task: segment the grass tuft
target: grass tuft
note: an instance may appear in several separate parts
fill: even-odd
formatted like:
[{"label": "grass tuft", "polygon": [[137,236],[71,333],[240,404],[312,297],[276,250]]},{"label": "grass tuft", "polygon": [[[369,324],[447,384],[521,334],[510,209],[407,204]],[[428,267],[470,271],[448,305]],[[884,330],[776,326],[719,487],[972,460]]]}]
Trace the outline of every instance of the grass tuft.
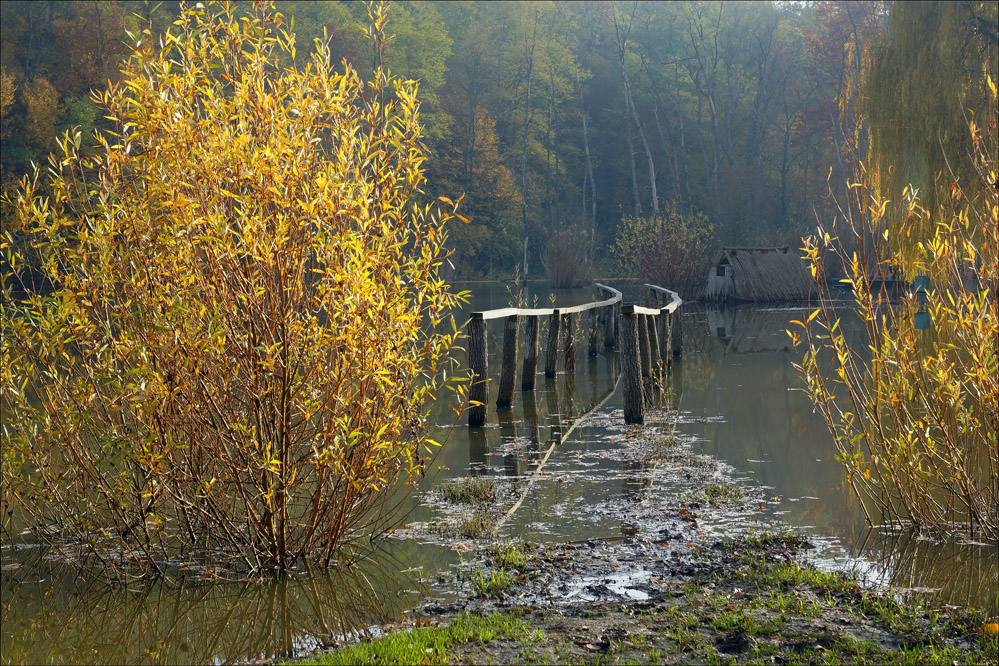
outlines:
[{"label": "grass tuft", "polygon": [[497,490],[495,481],[486,477],[463,477],[452,481],[441,486],[436,491],[442,499],[449,502],[465,504],[475,504],[494,500],[497,494]]}]

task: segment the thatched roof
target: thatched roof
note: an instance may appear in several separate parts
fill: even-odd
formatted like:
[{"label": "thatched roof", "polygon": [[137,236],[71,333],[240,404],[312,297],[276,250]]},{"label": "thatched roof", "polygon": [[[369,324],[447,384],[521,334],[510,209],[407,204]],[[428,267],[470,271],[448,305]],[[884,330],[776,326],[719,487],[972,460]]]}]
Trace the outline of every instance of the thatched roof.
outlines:
[{"label": "thatched roof", "polygon": [[[710,271],[706,299],[710,301],[728,300],[754,302],[774,302],[804,300],[808,297],[811,281],[799,256],[788,247],[773,248],[725,247]],[[717,275],[723,266],[725,275]]]}]

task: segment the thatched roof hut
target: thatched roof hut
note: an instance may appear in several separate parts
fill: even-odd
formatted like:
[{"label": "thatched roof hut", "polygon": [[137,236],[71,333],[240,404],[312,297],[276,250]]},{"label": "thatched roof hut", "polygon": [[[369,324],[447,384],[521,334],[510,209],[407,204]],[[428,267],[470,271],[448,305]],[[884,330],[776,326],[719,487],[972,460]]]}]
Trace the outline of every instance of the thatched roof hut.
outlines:
[{"label": "thatched roof hut", "polygon": [[800,257],[785,246],[777,248],[724,247],[718,259],[710,269],[705,294],[705,300],[716,302],[728,301],[749,302],[782,302],[802,300],[808,297],[811,282]]}]

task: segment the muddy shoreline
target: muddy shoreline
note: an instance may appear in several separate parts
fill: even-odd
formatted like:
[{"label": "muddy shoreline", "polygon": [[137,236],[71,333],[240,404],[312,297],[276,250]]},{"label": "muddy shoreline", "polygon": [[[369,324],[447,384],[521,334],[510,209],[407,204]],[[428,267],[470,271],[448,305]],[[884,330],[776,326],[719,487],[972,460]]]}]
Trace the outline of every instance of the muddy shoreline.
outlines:
[{"label": "muddy shoreline", "polygon": [[[993,620],[977,609],[937,609],[929,598],[867,589],[845,573],[824,573],[808,562],[809,540],[775,523],[738,519],[762,511],[767,503],[779,501],[764,489],[734,478],[732,468],[655,429],[632,430],[620,451],[656,468],[660,482],[665,476],[682,482],[683,491],[649,503],[639,494],[616,499],[606,510],[622,513],[624,530],[621,537],[541,545],[493,539],[487,524],[504,515],[513,493],[498,489],[494,495],[453,507],[441,521],[409,526],[396,537],[428,539],[474,553],[457,572],[432,582],[429,600],[389,633],[336,652],[313,657],[313,663],[468,663],[473,664],[549,663],[994,663],[999,660],[999,637],[990,632]],[[447,629],[470,621],[514,623],[517,632],[460,632],[464,638],[449,639]],[[459,592],[453,601],[433,600],[433,590]],[[483,527],[478,535],[461,534],[469,520]],[[418,654],[405,651],[425,639],[431,641]]]}]

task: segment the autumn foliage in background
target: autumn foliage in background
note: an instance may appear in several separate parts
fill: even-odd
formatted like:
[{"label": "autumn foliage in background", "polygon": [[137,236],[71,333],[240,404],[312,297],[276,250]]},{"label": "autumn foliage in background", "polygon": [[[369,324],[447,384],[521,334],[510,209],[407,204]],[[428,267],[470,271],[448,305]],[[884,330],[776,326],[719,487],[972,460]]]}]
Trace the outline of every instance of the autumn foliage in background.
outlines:
[{"label": "autumn foliage in background", "polygon": [[[804,247],[822,296],[820,306],[791,336],[806,349],[800,367],[813,400],[835,439],[849,482],[864,503],[870,521],[926,527],[996,541],[999,537],[999,433],[999,213],[997,100],[995,83],[987,76],[991,105],[983,128],[970,118],[970,164],[961,168],[975,176],[970,182],[959,179],[939,188],[934,211],[922,207],[916,190],[906,187],[897,203],[881,197],[864,171],[851,187],[853,197],[843,215],[849,222],[852,238],[812,237]],[[825,280],[825,250],[832,249],[847,269],[849,282],[865,327],[867,346],[847,342]],[[924,296],[912,291],[901,301],[883,300],[876,282],[892,274],[926,275],[930,287]]]},{"label": "autumn foliage in background", "polygon": [[[119,79],[98,101],[116,131],[96,134],[97,148],[80,155],[92,138],[67,132],[49,170],[24,179],[12,201],[28,243],[5,236],[2,317],[3,498],[5,521],[10,510],[44,536],[70,545],[62,551],[89,554],[108,567],[160,568],[173,557],[252,570],[286,569],[302,558],[326,565],[345,544],[382,526],[398,498],[397,485],[421,474],[426,441],[422,410],[429,393],[440,385],[455,332],[436,332],[457,298],[438,276],[452,206],[420,205],[424,158],[416,82],[398,80],[379,67],[367,83],[347,64],[339,74],[324,42],[303,62],[282,15],[260,5],[188,6],[161,42],[141,33]],[[47,289],[36,291],[22,281],[25,247],[36,253]],[[368,33],[377,54],[385,42],[385,11],[374,7]]]}]

